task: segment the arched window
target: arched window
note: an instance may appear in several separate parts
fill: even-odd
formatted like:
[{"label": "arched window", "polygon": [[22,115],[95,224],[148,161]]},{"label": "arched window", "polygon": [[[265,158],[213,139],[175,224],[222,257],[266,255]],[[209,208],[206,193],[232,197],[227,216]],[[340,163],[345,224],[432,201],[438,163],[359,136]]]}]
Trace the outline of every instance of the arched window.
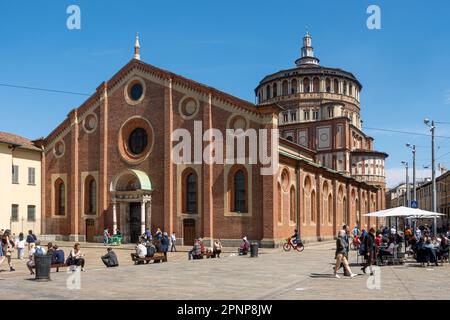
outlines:
[{"label": "arched window", "polygon": [[334,80],[334,85],[333,92],[337,94],[339,93],[339,83],[337,79]]},{"label": "arched window", "polygon": [[343,85],[343,94],[346,95],[347,95],[347,82],[344,82]]},{"label": "arched window", "polygon": [[84,192],[85,206],[85,214],[89,215],[92,214],[96,214],[97,200],[97,185],[95,180],[93,176],[88,176],[85,180],[85,188]]},{"label": "arched window", "polygon": [[271,97],[271,92],[270,87],[268,84],[266,87],[266,99],[270,99]]},{"label": "arched window", "polygon": [[65,185],[62,179],[57,179],[55,182],[55,215],[62,216],[66,215],[65,214]]},{"label": "arched window", "polygon": [[333,195],[329,194],[328,199],[328,222],[330,223],[332,222],[333,210],[333,201],[332,196]]},{"label": "arched window", "polygon": [[311,217],[311,222],[316,222],[316,199],[315,190],[313,190],[311,194],[311,211],[310,209]]},{"label": "arched window", "polygon": [[306,94],[307,93],[311,92],[310,82],[309,78],[304,78],[303,83],[303,90]]},{"label": "arched window", "polygon": [[247,174],[246,169],[240,166],[230,171],[229,179],[229,185],[231,188],[231,200],[230,207],[232,212],[244,213],[248,212],[248,203],[247,192],[248,194],[247,185]]},{"label": "arched window", "polygon": [[344,196],[342,204],[343,220],[343,221],[345,224],[349,224],[350,223],[349,220],[348,212],[347,207],[347,200],[345,196]]},{"label": "arched window", "polygon": [[329,92],[327,93],[331,92],[331,82],[329,78],[327,78],[326,81],[326,92]]},{"label": "arched window", "polygon": [[282,191],[280,183],[279,182],[277,187],[278,203],[278,223],[282,223],[282,214],[283,216],[282,209]]},{"label": "arched window", "polygon": [[295,222],[297,221],[296,216],[296,195],[294,186],[292,186],[290,190],[290,221]]},{"label": "arched window", "polygon": [[322,208],[322,213],[320,216],[320,220],[321,224],[323,224],[326,218],[330,213],[327,211],[329,210],[328,199],[329,190],[328,183],[325,181],[323,185],[323,189]]},{"label": "arched window", "polygon": [[296,94],[297,92],[297,88],[298,84],[297,79],[293,79],[291,83],[291,94]]},{"label": "arched window", "polygon": [[319,92],[320,90],[320,81],[318,77],[315,77],[313,80],[313,92]]},{"label": "arched window", "polygon": [[197,176],[194,170],[189,168],[184,171],[182,176],[183,186],[182,194],[183,198],[182,200],[183,208],[183,212],[193,214],[197,213],[197,198],[198,193],[197,180]]},{"label": "arched window", "polygon": [[277,83],[273,83],[273,84],[272,88],[273,87],[272,91],[273,93],[273,97],[277,97]]},{"label": "arched window", "polygon": [[282,83],[282,95],[288,95],[288,83],[285,79]]}]

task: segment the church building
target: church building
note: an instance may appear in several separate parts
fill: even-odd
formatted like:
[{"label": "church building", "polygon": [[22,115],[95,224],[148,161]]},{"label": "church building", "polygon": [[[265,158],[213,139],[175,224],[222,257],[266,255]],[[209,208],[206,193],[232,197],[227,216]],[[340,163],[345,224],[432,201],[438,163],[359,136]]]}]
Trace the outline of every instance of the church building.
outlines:
[{"label": "church building", "polygon": [[[181,244],[192,245],[195,238],[201,237],[207,242],[220,237],[224,245],[238,245],[244,236],[267,247],[277,246],[298,228],[304,240],[332,239],[344,224],[375,225],[377,221],[364,218],[363,214],[384,208],[385,173],[384,160],[387,154],[373,150],[373,139],[361,131],[360,94],[362,86],[352,74],[343,70],[322,67],[312,51],[311,38],[307,33],[295,67],[265,77],[255,89],[258,103],[254,104],[213,88],[143,62],[140,58],[140,45],[137,37],[133,59],[107,81],[103,82],[83,104],[70,112],[61,124],[43,140],[44,154],[42,161],[42,232],[48,238],[76,241],[99,241],[105,227],[112,231],[119,229],[127,242],[136,242],[146,228],[175,232]],[[261,175],[262,164],[208,163],[204,161],[180,164],[173,161],[174,142],[171,136],[176,129],[183,129],[193,134],[199,122],[203,134],[214,128],[226,136],[227,129],[278,130],[280,136],[276,144],[269,145],[277,155],[279,163],[274,175]],[[209,142],[201,141],[204,149]]]}]

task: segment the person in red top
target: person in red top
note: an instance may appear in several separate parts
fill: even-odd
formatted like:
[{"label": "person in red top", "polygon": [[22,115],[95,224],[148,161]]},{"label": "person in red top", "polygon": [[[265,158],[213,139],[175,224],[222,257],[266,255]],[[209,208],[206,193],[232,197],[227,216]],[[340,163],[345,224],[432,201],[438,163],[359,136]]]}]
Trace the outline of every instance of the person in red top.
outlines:
[{"label": "person in red top", "polygon": [[200,238],[198,239],[201,247],[201,254],[204,254],[205,252],[205,248],[202,238]]},{"label": "person in red top", "polygon": [[380,247],[382,240],[382,236],[380,231],[378,231],[375,239],[375,244],[377,248]]}]

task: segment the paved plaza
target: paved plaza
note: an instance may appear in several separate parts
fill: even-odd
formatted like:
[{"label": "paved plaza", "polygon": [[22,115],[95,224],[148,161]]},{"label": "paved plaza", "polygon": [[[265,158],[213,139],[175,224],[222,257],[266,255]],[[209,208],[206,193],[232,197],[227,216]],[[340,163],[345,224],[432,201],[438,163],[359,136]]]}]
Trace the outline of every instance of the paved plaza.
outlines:
[{"label": "paved plaza", "polygon": [[[303,253],[292,252],[286,253],[279,249],[260,249],[260,254],[258,258],[234,255],[234,249],[228,249],[221,259],[210,259],[187,261],[187,252],[169,253],[169,262],[165,263],[134,266],[130,260],[131,246],[124,246],[115,250],[119,258],[120,268],[106,269],[98,257],[106,250],[98,245],[83,249],[87,259],[86,270],[81,273],[81,289],[68,289],[67,282],[72,273],[62,272],[52,272],[50,282],[35,282],[27,272],[24,261],[14,260],[15,272],[8,272],[6,263],[0,266],[0,284],[4,298],[15,299],[178,299],[229,299],[233,300],[244,299],[260,300],[283,299],[301,300],[308,299],[341,299],[350,300],[373,299],[450,299],[450,265],[422,268],[418,264],[408,263],[404,266],[386,266],[381,268],[380,279],[380,289],[369,289],[367,285],[368,275],[363,275],[356,263],[356,252],[351,253],[352,270],[360,275],[353,279],[346,278],[336,279],[332,277],[332,267],[334,260],[334,242],[309,244]],[[69,247],[64,248],[67,255]]]}]

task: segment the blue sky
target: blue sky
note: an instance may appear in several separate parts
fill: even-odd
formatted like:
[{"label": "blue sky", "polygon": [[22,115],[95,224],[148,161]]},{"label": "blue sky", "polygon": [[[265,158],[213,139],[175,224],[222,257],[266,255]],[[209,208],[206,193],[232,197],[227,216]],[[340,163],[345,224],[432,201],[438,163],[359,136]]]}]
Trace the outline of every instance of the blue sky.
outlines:
[{"label": "blue sky", "polygon": [[[282,69],[293,67],[300,50],[301,39],[307,25],[312,35],[316,54],[321,60],[322,65],[341,68],[353,72],[364,86],[362,94],[362,117],[365,127],[391,129],[425,134],[429,132],[422,121],[424,117],[450,122],[450,2],[443,0],[427,1],[383,0],[309,1],[300,0],[254,1],[231,0],[223,1],[202,0],[192,1],[113,1],[93,0],[87,1],[39,0],[33,1],[0,1],[0,83],[46,88],[92,94],[101,82],[108,79],[132,58],[135,32],[140,32],[142,60],[212,86],[250,101],[254,101],[254,89],[264,76]],[[34,138],[45,136],[63,120],[69,111],[82,103],[86,97],[0,87],[0,130]],[[390,154],[387,164],[389,185],[403,180],[404,174],[400,161],[412,158],[404,145],[407,141],[418,145],[418,169],[430,163],[430,141],[428,137],[389,133],[368,129],[364,131],[376,139],[375,147]],[[382,30],[369,30],[366,26],[367,8],[371,3],[381,7]],[[73,3],[81,7],[81,30],[66,29],[67,7]],[[438,138],[438,161],[450,168],[450,139]],[[450,124],[439,124],[437,135],[450,137]],[[420,169],[419,176],[430,176],[429,170]]]}]

